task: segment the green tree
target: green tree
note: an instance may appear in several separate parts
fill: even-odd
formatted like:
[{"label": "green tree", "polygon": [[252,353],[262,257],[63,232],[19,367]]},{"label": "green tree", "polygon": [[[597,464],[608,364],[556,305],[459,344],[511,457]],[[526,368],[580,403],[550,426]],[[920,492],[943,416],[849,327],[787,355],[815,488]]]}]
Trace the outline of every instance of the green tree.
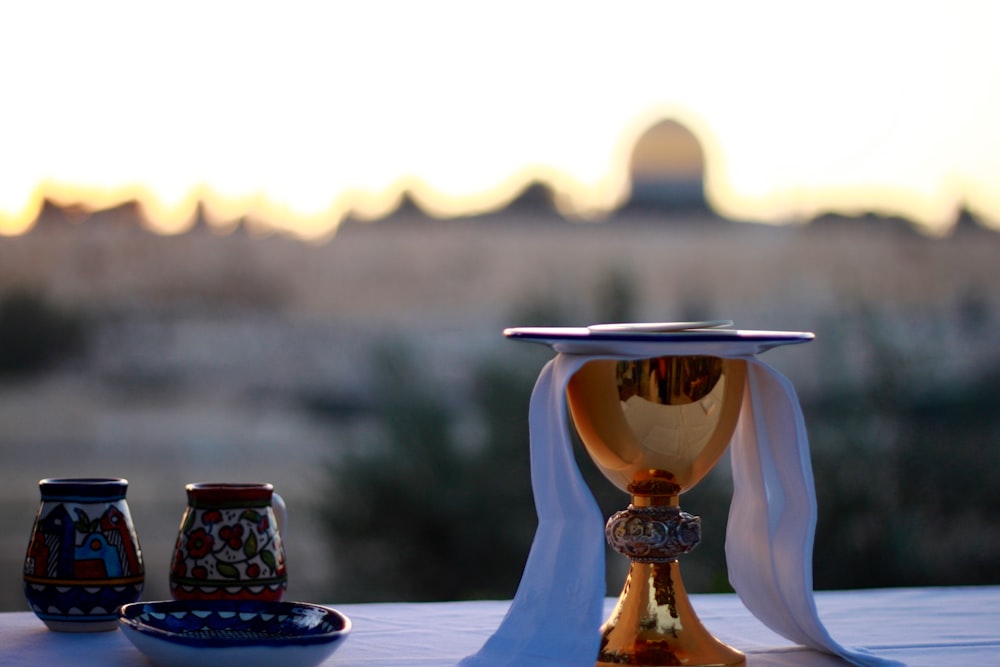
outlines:
[{"label": "green tree", "polygon": [[57,307],[35,292],[20,289],[9,291],[0,298],[0,376],[24,376],[43,371],[81,352],[85,341],[85,327],[82,318]]},{"label": "green tree", "polygon": [[[927,364],[930,357],[906,357],[880,314],[862,305],[846,320],[862,328],[865,347],[844,352],[874,360],[877,367],[876,379],[865,378],[852,384],[841,381],[825,393],[802,398],[812,451],[819,510],[814,563],[816,588],[850,588],[921,585],[966,585],[995,583],[1000,577],[1000,536],[995,528],[995,517],[1000,509],[1000,489],[991,478],[1000,467],[1000,448],[995,447],[1000,430],[1000,415],[994,406],[1000,393],[1000,368],[983,368],[975,377],[949,382],[913,382],[915,364]],[[832,325],[828,335],[835,338],[838,332]]]},{"label": "green tree", "polygon": [[372,362],[378,400],[375,431],[360,438],[331,464],[331,501],[323,504],[324,523],[338,562],[333,593],[339,600],[441,600],[477,597],[510,597],[515,590],[533,531],[533,510],[529,485],[526,409],[531,383],[516,366],[487,363],[477,370],[468,408],[482,419],[484,436],[471,442],[457,434],[453,409],[429,385],[410,351],[400,344],[383,347]]}]

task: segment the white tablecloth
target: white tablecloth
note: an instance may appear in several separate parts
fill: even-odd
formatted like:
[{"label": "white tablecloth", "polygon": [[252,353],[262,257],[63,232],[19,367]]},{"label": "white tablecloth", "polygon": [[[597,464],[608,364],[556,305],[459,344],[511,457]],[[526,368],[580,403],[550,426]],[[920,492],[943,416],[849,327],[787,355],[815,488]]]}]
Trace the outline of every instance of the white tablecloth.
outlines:
[{"label": "white tablecloth", "polygon": [[[815,595],[821,617],[834,636],[847,645],[861,646],[914,667],[984,665],[1000,665],[1000,586],[960,588],[924,588],[821,592]],[[342,646],[325,664],[329,667],[446,667],[478,649],[502,619],[509,603],[503,600],[444,603],[409,603],[333,605],[353,619],[353,631]],[[0,614],[0,666],[148,667],[149,663],[119,632],[72,634],[50,632],[29,612]],[[782,665],[801,667],[845,664],[841,660],[793,646],[767,629],[748,612],[734,595],[691,595],[694,606],[706,626],[721,639],[747,653],[749,666]]]}]

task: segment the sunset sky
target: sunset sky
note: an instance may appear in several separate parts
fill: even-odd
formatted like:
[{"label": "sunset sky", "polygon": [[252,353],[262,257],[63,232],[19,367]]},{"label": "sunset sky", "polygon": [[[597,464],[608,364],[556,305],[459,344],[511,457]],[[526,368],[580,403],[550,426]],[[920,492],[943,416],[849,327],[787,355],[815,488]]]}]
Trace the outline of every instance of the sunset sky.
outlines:
[{"label": "sunset sky", "polygon": [[197,201],[205,202],[210,218],[228,222],[245,214],[306,237],[327,237],[346,214],[375,219],[392,211],[405,191],[432,214],[451,215],[499,207],[533,179],[550,181],[567,213],[584,217],[612,209],[628,195],[630,153],[642,133],[664,117],[680,121],[696,135],[704,149],[708,200],[724,216],[747,220],[795,222],[829,211],[852,214],[868,211],[908,217],[929,233],[945,233],[963,205],[989,226],[1000,228],[1000,63],[993,47],[1000,11],[989,2],[691,3],[461,2],[95,2],[17,2],[0,7],[0,233],[19,234],[32,223],[44,198],[99,207],[138,197],[157,230],[178,231],[190,223]]}]

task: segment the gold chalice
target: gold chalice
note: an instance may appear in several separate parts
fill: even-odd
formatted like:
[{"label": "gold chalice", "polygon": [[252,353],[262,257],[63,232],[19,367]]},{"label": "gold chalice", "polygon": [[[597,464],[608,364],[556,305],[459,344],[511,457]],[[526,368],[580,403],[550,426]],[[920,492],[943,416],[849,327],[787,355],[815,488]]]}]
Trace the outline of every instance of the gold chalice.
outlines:
[{"label": "gold chalice", "polygon": [[609,480],[632,497],[630,507],[612,516],[605,527],[609,544],[631,560],[628,575],[616,607],[603,626],[598,665],[640,665],[648,667],[674,665],[724,666],[744,664],[744,654],[713,637],[703,626],[691,606],[680,575],[678,557],[692,550],[700,540],[700,519],[679,510],[679,496],[696,485],[713,468],[728,446],[740,413],[746,379],[746,364],[744,360],[700,356],[666,356],[635,360],[596,360],[588,362],[570,378],[566,391],[572,419],[590,457]]}]

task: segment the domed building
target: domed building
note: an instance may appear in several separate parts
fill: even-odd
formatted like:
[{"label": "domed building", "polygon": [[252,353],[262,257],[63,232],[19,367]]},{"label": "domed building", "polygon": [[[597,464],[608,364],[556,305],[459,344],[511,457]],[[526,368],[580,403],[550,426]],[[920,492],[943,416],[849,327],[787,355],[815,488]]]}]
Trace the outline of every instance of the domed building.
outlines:
[{"label": "domed building", "polygon": [[632,192],[624,210],[638,211],[657,210],[692,212],[708,212],[704,191],[704,177],[705,163],[702,145],[693,133],[681,123],[667,119],[652,125],[638,140],[632,152],[629,168],[632,180]]}]

